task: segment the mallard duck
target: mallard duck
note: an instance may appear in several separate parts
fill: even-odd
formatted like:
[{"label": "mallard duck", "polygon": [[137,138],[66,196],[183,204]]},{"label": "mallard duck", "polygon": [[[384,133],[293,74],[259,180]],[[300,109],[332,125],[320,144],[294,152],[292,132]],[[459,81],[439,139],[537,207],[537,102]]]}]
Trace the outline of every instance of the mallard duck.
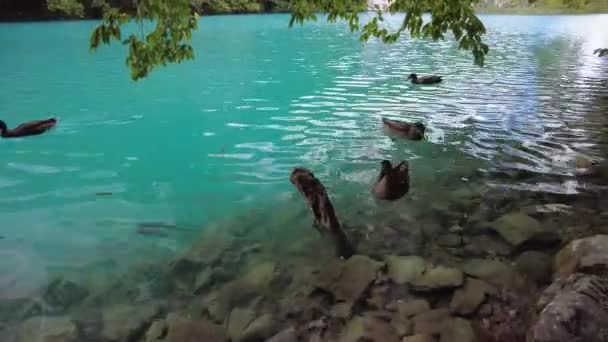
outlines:
[{"label": "mallard duck", "polygon": [[49,130],[55,126],[57,121],[54,117],[49,119],[34,121],[24,123],[13,129],[8,129],[6,123],[0,119],[0,135],[4,138],[11,138],[28,136],[41,134]]},{"label": "mallard duck", "polygon": [[391,162],[387,160],[383,160],[381,163],[381,169],[380,174],[373,187],[372,192],[376,199],[393,201],[402,198],[409,190],[409,165],[407,161],[403,161],[394,167],[392,166]]},{"label": "mallard duck", "polygon": [[418,75],[415,73],[413,73],[409,75],[407,79],[412,81],[412,83],[417,84],[433,84],[438,83],[442,81],[442,76],[434,75]]},{"label": "mallard duck", "polygon": [[411,123],[383,118],[382,117],[382,121],[385,128],[401,137],[406,138],[412,140],[419,140],[423,139],[425,131],[425,126],[421,122]]}]

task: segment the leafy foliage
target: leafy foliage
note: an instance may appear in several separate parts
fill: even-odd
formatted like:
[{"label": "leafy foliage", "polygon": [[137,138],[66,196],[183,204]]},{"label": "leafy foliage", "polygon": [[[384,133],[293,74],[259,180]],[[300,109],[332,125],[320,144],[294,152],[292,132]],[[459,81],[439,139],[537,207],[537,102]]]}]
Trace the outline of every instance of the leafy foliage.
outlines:
[{"label": "leafy foliage", "polygon": [[[459,44],[459,48],[472,51],[476,65],[483,65],[485,56],[488,52],[488,47],[481,39],[486,30],[483,24],[475,14],[474,6],[479,0],[395,0],[391,2],[388,8],[389,13],[405,12],[406,14],[399,28],[391,31],[382,25],[384,20],[382,12],[378,11],[361,29],[359,22],[359,12],[361,8],[361,1],[353,0],[293,0],[291,24],[297,23],[301,24],[308,20],[317,20],[314,10],[319,9],[328,14],[327,20],[331,22],[342,20],[348,22],[352,31],[361,31],[361,40],[365,41],[372,37],[380,38],[383,42],[390,43],[395,42],[403,32],[408,32],[414,38],[429,38],[435,40],[444,39],[447,32],[451,32]],[[430,15],[430,20],[425,22],[423,16],[427,11]]]},{"label": "leafy foliage", "polygon": [[602,48],[600,49],[596,49],[594,52],[594,54],[598,54],[599,58],[600,57],[608,56],[608,48]]},{"label": "leafy foliage", "polygon": [[[132,80],[138,80],[147,76],[154,67],[163,66],[169,63],[175,63],[194,58],[194,51],[188,43],[192,35],[192,31],[197,29],[198,15],[192,11],[189,2],[184,0],[139,0],[137,6],[137,14],[134,19],[140,29],[140,35],[133,33],[121,42],[130,48],[126,62],[130,69]],[[90,46],[93,51],[103,44],[109,44],[113,40],[121,41],[121,27],[130,21],[130,16],[104,3],[103,8],[104,13],[102,22],[95,28],[91,35]],[[144,24],[147,20],[155,24],[155,29],[144,34]]]},{"label": "leafy foliage", "polygon": [[60,12],[68,15],[73,17],[77,17],[81,18],[85,16],[85,9],[84,5],[80,2],[75,0],[48,0],[47,5],[48,9],[52,12]]}]

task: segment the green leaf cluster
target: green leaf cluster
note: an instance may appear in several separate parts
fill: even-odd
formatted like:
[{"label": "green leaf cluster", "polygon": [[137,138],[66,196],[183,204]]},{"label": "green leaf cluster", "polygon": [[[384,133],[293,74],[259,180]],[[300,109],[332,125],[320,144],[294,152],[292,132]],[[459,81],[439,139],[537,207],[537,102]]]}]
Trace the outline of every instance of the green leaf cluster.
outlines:
[{"label": "green leaf cluster", "polygon": [[[487,45],[482,41],[482,37],[486,30],[482,22],[475,14],[474,7],[478,0],[393,0],[388,7],[388,13],[406,13],[400,27],[394,30],[390,30],[383,24],[384,20],[383,13],[378,10],[372,18],[360,28],[359,14],[362,6],[361,1],[353,0],[294,0],[292,4],[292,17],[289,25],[296,23],[301,24],[308,20],[317,20],[315,10],[320,10],[328,15],[328,21],[344,20],[349,23],[351,30],[361,32],[360,39],[365,41],[373,37],[379,38],[386,43],[393,43],[406,31],[414,38],[429,38],[435,40],[444,39],[446,34],[450,32],[458,42],[458,48],[471,51],[474,57],[475,63],[482,66],[489,49]],[[425,21],[423,17],[426,13],[430,14],[430,20]]]},{"label": "green leaf cluster", "polygon": [[65,14],[69,16],[74,17],[81,18],[85,16],[85,6],[80,2],[76,0],[48,0],[47,5],[48,9],[52,12],[57,12]]},{"label": "green leaf cluster", "polygon": [[[104,3],[103,8],[103,20],[94,30],[91,35],[90,46],[93,51],[103,44],[109,44],[114,40],[121,41],[123,45],[128,46],[129,50],[126,62],[131,71],[131,79],[138,80],[145,77],[156,67],[165,65],[169,63],[177,63],[194,58],[194,52],[189,42],[192,36],[192,31],[197,29],[198,21],[198,14],[193,11],[188,0],[137,0],[137,15],[133,18],[139,27],[139,33],[133,33],[123,40],[121,28],[131,21],[131,17],[123,12]],[[145,22],[155,25],[153,30],[149,31],[145,29]]]}]

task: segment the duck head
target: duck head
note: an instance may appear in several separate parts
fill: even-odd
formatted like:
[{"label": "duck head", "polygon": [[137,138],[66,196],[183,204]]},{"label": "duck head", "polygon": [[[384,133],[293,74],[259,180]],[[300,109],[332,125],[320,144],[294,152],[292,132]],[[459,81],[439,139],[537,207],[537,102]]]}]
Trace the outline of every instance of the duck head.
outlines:
[{"label": "duck head", "polygon": [[0,121],[0,132],[3,132],[7,130],[7,126],[5,122],[1,120]]},{"label": "duck head", "polygon": [[381,168],[380,173],[378,179],[380,179],[384,177],[385,175],[389,174],[392,170],[392,165],[390,161],[388,160],[382,160],[381,163]]},{"label": "duck head", "polygon": [[421,122],[416,122],[414,125],[422,135],[423,134],[425,133],[425,129],[426,129],[423,123]]},{"label": "duck head", "polygon": [[407,80],[415,80],[417,79],[417,75],[416,73],[412,73],[408,76]]}]

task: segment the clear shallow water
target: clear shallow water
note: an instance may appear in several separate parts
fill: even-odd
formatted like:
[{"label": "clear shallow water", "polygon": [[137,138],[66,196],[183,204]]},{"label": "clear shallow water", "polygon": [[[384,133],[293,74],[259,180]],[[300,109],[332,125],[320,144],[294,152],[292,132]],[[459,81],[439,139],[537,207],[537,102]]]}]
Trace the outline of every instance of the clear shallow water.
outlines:
[{"label": "clear shallow water", "polygon": [[[439,198],[456,183],[438,181],[464,168],[478,169],[489,175],[488,185],[552,193],[576,193],[578,184],[573,175],[576,155],[605,158],[607,149],[608,61],[591,55],[594,48],[608,46],[608,32],[602,27],[608,16],[483,16],[491,51],[485,69],[475,67],[469,54],[456,49],[453,41],[431,42],[404,39],[389,47],[374,41],[363,45],[344,25],[312,24],[289,30],[286,15],[226,16],[203,18],[193,41],[198,56],[195,61],[159,70],[140,83],[130,81],[124,62],[124,50],[116,45],[93,55],[87,51],[88,35],[95,22],[0,24],[0,117],[11,126],[27,120],[56,116],[60,124],[52,133],[35,138],[0,141],[0,254],[0,285],[41,283],[53,269],[86,265],[110,259],[126,264],[166,257],[183,247],[208,223],[238,215],[250,229],[259,229],[262,237],[267,225],[283,226],[299,232],[310,228],[305,208],[287,179],[293,166],[306,165],[322,179],[340,207],[357,212],[355,203],[366,209],[389,212],[394,207],[376,207],[368,193],[381,159],[410,159],[413,187],[409,200],[424,204]],[[414,144],[390,139],[381,132],[381,116],[424,121],[429,129],[427,141]],[[168,237],[145,237],[135,233],[136,222],[169,222],[195,232],[169,231]],[[415,87],[402,78],[411,72],[434,72],[447,76],[439,86]],[[273,217],[291,209],[294,213],[273,221]],[[536,176],[513,181],[515,174]],[[111,192],[112,196],[95,196],[99,192]]]}]

